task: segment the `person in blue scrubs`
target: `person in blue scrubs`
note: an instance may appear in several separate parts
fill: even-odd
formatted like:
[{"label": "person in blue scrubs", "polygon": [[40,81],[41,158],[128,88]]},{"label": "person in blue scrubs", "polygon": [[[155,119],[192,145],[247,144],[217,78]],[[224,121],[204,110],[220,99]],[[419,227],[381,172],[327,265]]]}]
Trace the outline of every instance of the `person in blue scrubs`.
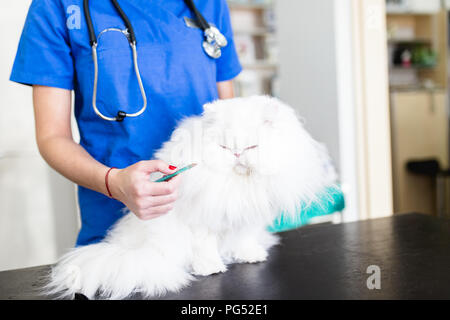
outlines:
[{"label": "person in blue scrubs", "polygon": [[[156,183],[149,180],[150,172],[173,173],[177,168],[161,161],[151,160],[155,151],[169,138],[178,121],[184,117],[202,113],[204,103],[233,96],[231,80],[240,73],[241,67],[234,47],[228,7],[225,0],[195,0],[195,4],[207,21],[215,25],[226,37],[228,45],[222,49],[221,57],[217,59],[210,58],[202,49],[203,30],[186,25],[184,18],[195,18],[183,0],[119,0],[120,5],[130,20],[136,34],[139,68],[148,101],[148,108],[137,118],[126,118],[121,122],[103,120],[93,111],[92,104],[94,67],[82,0],[33,0],[28,13],[10,79],[16,82],[33,86],[33,96],[37,143],[41,154],[50,166],[78,185],[78,196],[82,225],[76,245],[86,245],[101,241],[110,227],[121,217],[125,206],[142,219],[152,219],[168,212],[175,198],[180,176],[166,182]],[[132,52],[126,37],[118,32],[105,32],[98,42],[98,78],[97,106],[103,113],[114,116],[120,110],[130,113],[138,111],[143,102],[134,70]],[[110,1],[90,1],[90,9],[95,33],[113,27],[124,29],[125,25]],[[80,135],[80,144],[73,140],[70,123],[72,90],[75,96],[74,110]],[[108,192],[104,178],[111,167],[117,167],[108,173]]]}]

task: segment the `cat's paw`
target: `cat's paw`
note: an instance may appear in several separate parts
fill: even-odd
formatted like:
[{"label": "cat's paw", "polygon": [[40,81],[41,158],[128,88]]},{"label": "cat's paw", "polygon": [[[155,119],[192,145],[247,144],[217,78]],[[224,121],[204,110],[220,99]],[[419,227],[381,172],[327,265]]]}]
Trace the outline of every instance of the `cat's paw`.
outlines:
[{"label": "cat's paw", "polygon": [[196,259],[192,264],[192,272],[194,275],[201,276],[206,276],[217,273],[225,272],[227,269],[226,265],[219,259]]},{"label": "cat's paw", "polygon": [[262,247],[258,245],[253,245],[255,246],[247,246],[241,247],[234,251],[233,255],[234,261],[240,263],[254,263],[266,261],[268,256],[268,252]]}]

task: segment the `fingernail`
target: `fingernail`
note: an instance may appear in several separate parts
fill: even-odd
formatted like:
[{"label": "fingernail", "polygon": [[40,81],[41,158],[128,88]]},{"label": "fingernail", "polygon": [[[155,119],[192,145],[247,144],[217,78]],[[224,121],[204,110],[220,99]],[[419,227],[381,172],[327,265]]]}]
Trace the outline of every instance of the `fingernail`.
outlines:
[{"label": "fingernail", "polygon": [[172,170],[178,169],[177,168],[177,167],[172,165],[169,165],[169,169]]}]

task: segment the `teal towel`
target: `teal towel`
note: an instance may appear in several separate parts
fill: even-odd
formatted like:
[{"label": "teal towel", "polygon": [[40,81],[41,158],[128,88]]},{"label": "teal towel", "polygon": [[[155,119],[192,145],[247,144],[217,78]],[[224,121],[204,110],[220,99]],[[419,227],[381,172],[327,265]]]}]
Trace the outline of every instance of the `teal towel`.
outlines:
[{"label": "teal towel", "polygon": [[286,215],[282,214],[274,221],[273,225],[267,229],[271,232],[279,232],[297,228],[309,223],[310,219],[314,217],[327,215],[335,212],[342,211],[345,207],[345,201],[344,196],[340,188],[336,186],[325,189],[327,190],[318,196],[318,201],[312,203],[307,205],[303,204],[300,209],[300,211],[295,217],[291,218]]}]

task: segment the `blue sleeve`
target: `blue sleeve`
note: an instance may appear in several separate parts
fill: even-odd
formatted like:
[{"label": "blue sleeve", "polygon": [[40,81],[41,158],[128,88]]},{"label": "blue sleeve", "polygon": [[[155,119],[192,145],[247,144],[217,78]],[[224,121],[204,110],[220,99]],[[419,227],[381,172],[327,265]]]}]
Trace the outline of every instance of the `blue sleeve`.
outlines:
[{"label": "blue sleeve", "polygon": [[219,8],[220,12],[217,27],[223,34],[226,38],[228,43],[226,47],[222,48],[222,52],[221,57],[216,60],[216,64],[217,72],[216,80],[217,82],[230,80],[237,76],[242,70],[242,67],[239,61],[236,49],[234,44],[233,33],[230,19],[230,15],[228,6],[226,0],[219,0],[218,2],[220,3]]},{"label": "blue sleeve", "polygon": [[29,9],[20,40],[10,79],[12,81],[28,85],[41,85],[72,90],[74,85],[74,65],[68,38],[68,31],[66,25],[66,21],[65,12],[59,0],[33,0]]}]

